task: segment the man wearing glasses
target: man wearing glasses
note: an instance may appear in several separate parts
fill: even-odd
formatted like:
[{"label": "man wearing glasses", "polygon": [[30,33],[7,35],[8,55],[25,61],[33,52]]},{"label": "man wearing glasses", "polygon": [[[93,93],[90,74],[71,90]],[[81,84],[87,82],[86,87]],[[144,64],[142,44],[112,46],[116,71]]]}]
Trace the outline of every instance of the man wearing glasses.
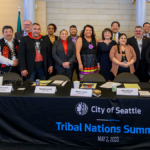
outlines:
[{"label": "man wearing glasses", "polygon": [[143,30],[141,26],[136,26],[134,30],[134,36],[128,39],[128,44],[132,46],[134,49],[136,53],[136,57],[137,59],[134,65],[135,65],[135,71],[136,69],[135,75],[139,78],[140,82],[148,82],[149,80],[149,76],[147,70],[148,70],[148,66],[146,61],[145,56],[147,50],[150,45],[150,39],[146,37],[143,37]]},{"label": "man wearing glasses", "polygon": [[28,33],[31,32],[32,24],[33,23],[29,20],[25,20],[23,24],[24,30],[20,31],[21,32],[16,32],[15,35],[15,39],[19,40],[20,42],[20,39],[24,36],[28,36]]}]

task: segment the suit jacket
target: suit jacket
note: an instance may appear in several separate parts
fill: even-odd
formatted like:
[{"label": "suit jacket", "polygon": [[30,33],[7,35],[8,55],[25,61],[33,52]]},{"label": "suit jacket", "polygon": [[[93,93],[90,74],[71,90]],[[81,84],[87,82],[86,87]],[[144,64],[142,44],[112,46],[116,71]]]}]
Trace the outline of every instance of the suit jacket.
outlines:
[{"label": "suit jacket", "polygon": [[22,36],[23,38],[24,30],[23,30],[19,32],[14,33],[16,34],[15,35],[14,39],[19,40],[21,40]]},{"label": "suit jacket", "polygon": [[150,73],[150,45],[147,49],[145,57],[146,59],[147,64],[148,62],[148,70]]},{"label": "suit jacket", "polygon": [[[145,37],[143,37],[142,46],[141,58],[142,68],[145,70],[147,70],[148,65],[147,64],[145,57],[147,49],[150,45],[150,39]],[[137,41],[135,37],[135,36],[132,37],[127,40],[127,43],[133,47],[135,51],[137,57],[135,58],[137,58],[135,64],[134,62],[135,69],[137,69],[139,65],[140,59],[140,52]]]},{"label": "suit jacket", "polygon": [[65,55],[64,49],[61,39],[60,39],[56,41],[55,41],[52,48],[52,55],[55,61],[55,69],[64,69],[64,67],[62,65],[63,62],[69,62],[70,64],[70,68],[73,68],[73,63],[75,59],[75,50],[74,43],[69,40],[68,41],[68,46],[67,55]]},{"label": "suit jacket", "polygon": [[[19,45],[18,52],[18,57],[19,65],[21,69],[21,71],[23,70],[27,70],[28,72],[27,78],[31,78],[30,77],[34,68],[36,52],[35,51],[34,40],[32,39],[28,36],[24,36],[21,40]],[[40,40],[39,40],[41,44],[40,47],[41,45],[41,53],[43,57],[43,60],[45,73],[48,79],[48,68],[49,66],[53,66],[52,57],[52,55],[50,47],[46,38],[42,36]]]},{"label": "suit jacket", "polygon": [[[135,63],[136,59],[136,54],[132,46],[128,45],[126,45],[125,52],[128,63],[129,62],[133,59]],[[110,54],[110,59],[112,62],[113,58],[115,58],[119,61],[121,62],[122,58],[122,52],[120,48],[120,53],[118,53],[118,48],[116,44],[115,46],[113,46],[111,50],[109,56]],[[112,67],[111,71],[114,75],[115,76],[117,75],[118,71],[119,65],[113,62],[112,63]],[[132,75],[135,71],[134,65],[133,63],[130,67],[130,73],[132,73]]]}]

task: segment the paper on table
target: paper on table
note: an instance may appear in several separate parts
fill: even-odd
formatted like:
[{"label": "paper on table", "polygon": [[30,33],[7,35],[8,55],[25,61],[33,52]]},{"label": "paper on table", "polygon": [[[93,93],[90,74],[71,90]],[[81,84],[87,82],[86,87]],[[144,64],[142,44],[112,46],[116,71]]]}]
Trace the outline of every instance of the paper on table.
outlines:
[{"label": "paper on table", "polygon": [[150,97],[150,92],[148,91],[139,91],[140,96]]},{"label": "paper on table", "polygon": [[56,80],[51,84],[59,84],[59,85],[63,83],[65,81],[61,80]]},{"label": "paper on table", "polygon": [[[45,86],[49,83],[53,81],[51,80],[40,80],[40,86]],[[36,83],[34,83],[30,86],[36,86]]]},{"label": "paper on table", "polygon": [[120,84],[122,83],[112,82],[107,82],[99,87],[104,88],[112,88],[112,84],[118,86],[122,85]]},{"label": "paper on table", "polygon": [[142,90],[141,89],[138,84],[124,84],[124,87],[127,88],[137,88],[138,90]]},{"label": "paper on table", "polygon": [[19,88],[16,90],[25,90],[25,88]]}]

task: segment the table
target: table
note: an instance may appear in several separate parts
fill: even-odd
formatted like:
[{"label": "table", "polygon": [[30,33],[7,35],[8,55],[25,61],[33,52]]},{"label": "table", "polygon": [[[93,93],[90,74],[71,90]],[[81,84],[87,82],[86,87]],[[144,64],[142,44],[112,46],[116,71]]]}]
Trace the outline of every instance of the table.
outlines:
[{"label": "table", "polygon": [[[44,144],[62,146],[68,146],[92,148],[97,148],[101,147],[106,148],[122,149],[135,148],[150,148],[150,98],[142,98],[138,96],[118,96],[109,89],[103,89],[98,87],[103,83],[97,83],[97,88],[102,90],[102,96],[98,98],[96,97],[89,98],[79,97],[70,97],[70,90],[73,86],[73,82],[68,82],[64,87],[58,86],[56,94],[34,94],[35,87],[31,87],[31,83],[25,83],[25,86],[14,85],[14,91],[8,94],[0,94],[0,143],[14,143],[37,144]],[[138,83],[142,90],[150,90],[150,83]],[[27,89],[23,91],[18,91],[16,90],[21,87],[25,87]]]}]

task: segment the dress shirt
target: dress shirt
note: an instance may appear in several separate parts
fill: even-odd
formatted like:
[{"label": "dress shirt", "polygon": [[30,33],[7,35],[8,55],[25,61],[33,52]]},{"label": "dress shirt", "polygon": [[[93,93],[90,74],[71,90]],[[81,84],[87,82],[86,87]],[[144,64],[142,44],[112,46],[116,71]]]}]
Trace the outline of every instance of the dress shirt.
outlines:
[{"label": "dress shirt", "polygon": [[142,44],[143,36],[140,41],[135,37],[135,38],[137,41],[140,53],[140,60],[141,58],[142,48]]},{"label": "dress shirt", "polygon": [[[119,33],[116,33],[116,43],[118,43]],[[113,38],[111,39],[114,39],[114,32],[113,34]]]},{"label": "dress shirt", "polygon": [[143,32],[143,36],[146,36],[148,38],[150,38],[150,37],[149,33],[146,34],[144,33]]},{"label": "dress shirt", "polygon": [[65,53],[65,55],[67,55],[68,45],[68,40],[65,41],[61,39],[64,49]]},{"label": "dress shirt", "polygon": [[28,35],[24,30],[23,36],[28,36]]},{"label": "dress shirt", "polygon": [[71,35],[72,42],[74,43],[74,46],[76,46],[76,41],[77,43],[78,36],[75,37],[77,38],[73,38]]}]

